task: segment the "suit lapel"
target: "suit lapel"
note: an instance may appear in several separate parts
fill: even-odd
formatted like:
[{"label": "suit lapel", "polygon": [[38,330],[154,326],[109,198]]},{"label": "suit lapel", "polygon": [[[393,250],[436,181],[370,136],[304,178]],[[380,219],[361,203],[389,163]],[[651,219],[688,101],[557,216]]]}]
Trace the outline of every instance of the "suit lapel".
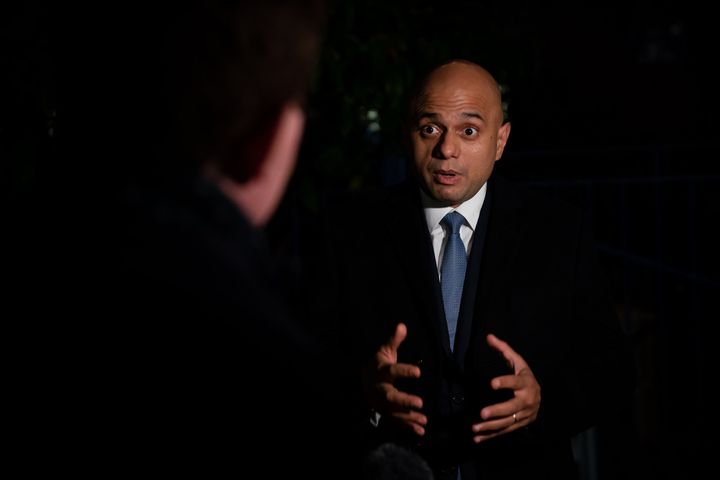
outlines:
[{"label": "suit lapel", "polygon": [[507,300],[508,286],[513,276],[512,261],[521,239],[521,205],[513,196],[508,194],[508,187],[501,179],[493,179],[489,185],[492,189],[492,202],[487,221],[487,229],[482,259],[480,266],[471,337],[470,348],[480,342],[484,345],[486,340],[477,337],[492,332],[502,338],[504,332],[508,331],[510,325],[497,323],[498,319],[489,313],[496,310],[493,305]]},{"label": "suit lapel", "polygon": [[397,215],[385,216],[388,220],[386,224],[396,254],[407,274],[408,282],[429,330],[434,333],[434,338],[440,339],[439,346],[450,357],[449,337],[445,323],[442,298],[431,240],[421,206],[417,187],[411,183],[407,183],[396,189],[392,190],[389,199],[390,211],[397,211]]},{"label": "suit lapel", "polygon": [[472,240],[472,247],[468,261],[468,266],[464,282],[461,304],[458,321],[456,340],[453,356],[461,368],[463,364],[470,340],[476,302],[478,294],[478,285],[479,273],[482,262],[484,246],[488,223],[490,209],[492,208],[492,189],[489,187],[478,218]]}]

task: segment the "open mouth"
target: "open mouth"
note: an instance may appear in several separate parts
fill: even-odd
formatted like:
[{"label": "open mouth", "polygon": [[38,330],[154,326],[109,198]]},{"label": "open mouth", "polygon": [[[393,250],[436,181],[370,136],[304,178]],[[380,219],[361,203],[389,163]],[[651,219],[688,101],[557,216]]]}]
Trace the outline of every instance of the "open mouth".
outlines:
[{"label": "open mouth", "polygon": [[461,177],[457,172],[450,170],[437,170],[433,173],[433,177],[436,182],[445,185],[453,185],[459,181]]}]

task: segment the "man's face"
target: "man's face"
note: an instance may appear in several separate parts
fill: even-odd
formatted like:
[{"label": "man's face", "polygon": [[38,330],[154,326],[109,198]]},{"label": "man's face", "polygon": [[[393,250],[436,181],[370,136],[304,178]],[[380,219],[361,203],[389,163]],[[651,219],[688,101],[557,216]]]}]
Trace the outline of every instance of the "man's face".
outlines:
[{"label": "man's face", "polygon": [[495,162],[501,157],[510,129],[510,123],[502,124],[502,111],[499,92],[494,81],[487,72],[476,66],[462,63],[452,63],[441,67],[431,74],[417,102],[415,121],[410,133],[412,150],[417,173],[423,188],[432,198],[447,206],[456,206],[474,196],[490,176]]}]

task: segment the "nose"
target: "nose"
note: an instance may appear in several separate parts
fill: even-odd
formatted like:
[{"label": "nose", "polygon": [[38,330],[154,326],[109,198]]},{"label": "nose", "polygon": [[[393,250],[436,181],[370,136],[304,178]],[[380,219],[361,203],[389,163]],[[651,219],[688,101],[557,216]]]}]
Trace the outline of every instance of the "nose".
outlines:
[{"label": "nose", "polygon": [[454,138],[450,132],[445,132],[439,139],[433,151],[433,155],[435,158],[442,159],[457,158],[459,151],[458,139]]}]

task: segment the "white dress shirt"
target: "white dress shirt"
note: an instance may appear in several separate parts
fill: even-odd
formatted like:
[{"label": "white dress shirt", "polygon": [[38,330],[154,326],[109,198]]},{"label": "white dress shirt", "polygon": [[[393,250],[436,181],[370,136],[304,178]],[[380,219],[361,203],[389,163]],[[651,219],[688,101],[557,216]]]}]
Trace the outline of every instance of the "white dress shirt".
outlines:
[{"label": "white dress shirt", "polygon": [[441,271],[443,251],[447,240],[448,234],[440,223],[446,214],[452,211],[456,211],[462,215],[466,221],[460,228],[460,235],[468,255],[470,254],[473,235],[476,227],[480,212],[486,196],[487,188],[486,182],[475,195],[455,208],[451,207],[443,207],[433,206],[436,202],[423,191],[421,189],[422,203],[428,228],[431,236],[438,274],[439,276]]}]

